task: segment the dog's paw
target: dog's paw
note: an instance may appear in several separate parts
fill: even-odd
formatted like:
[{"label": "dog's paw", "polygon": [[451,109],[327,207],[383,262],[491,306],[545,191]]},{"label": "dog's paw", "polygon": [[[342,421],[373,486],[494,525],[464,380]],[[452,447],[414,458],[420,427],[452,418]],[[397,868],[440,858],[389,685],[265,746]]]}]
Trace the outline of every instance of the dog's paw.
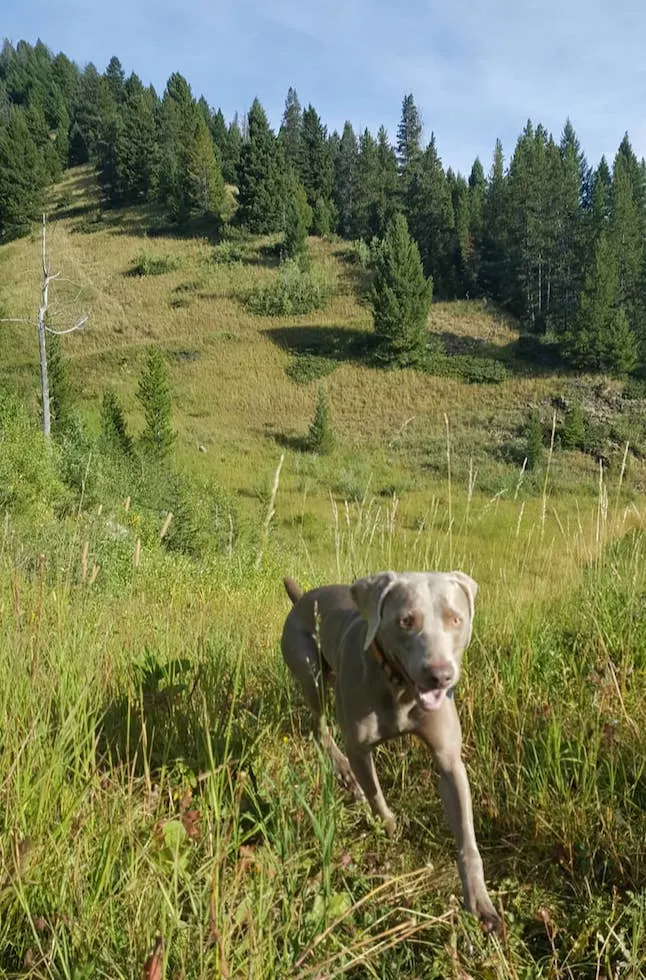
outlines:
[{"label": "dog's paw", "polygon": [[389,839],[393,839],[395,837],[397,830],[397,819],[392,813],[389,817],[385,818],[383,822],[386,833]]},{"label": "dog's paw", "polygon": [[477,914],[482,932],[486,935],[498,936],[502,933],[503,922],[490,900],[485,903],[479,903]]}]

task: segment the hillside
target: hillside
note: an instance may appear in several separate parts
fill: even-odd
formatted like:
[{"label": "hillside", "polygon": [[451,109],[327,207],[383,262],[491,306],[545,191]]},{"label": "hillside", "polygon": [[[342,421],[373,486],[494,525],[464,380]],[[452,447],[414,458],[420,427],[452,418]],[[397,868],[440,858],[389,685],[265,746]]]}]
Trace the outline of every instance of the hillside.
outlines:
[{"label": "hillside", "polygon": [[[514,321],[483,301],[432,304],[429,326],[452,365],[474,375],[504,364],[505,379],[491,384],[372,366],[365,352],[371,324],[360,248],[333,240],[309,239],[315,273],[337,284],[328,308],[308,316],[273,318],[250,314],[245,303],[252,288],[280,276],[272,238],[234,236],[222,242],[151,231],[158,218],[146,208],[99,212],[92,173],[73,169],[53,192],[49,239],[52,268],[62,273],[50,296],[62,325],[87,310],[88,327],[61,340],[83,425],[49,451],[32,421],[38,417],[36,331],[21,324],[2,324],[0,432],[0,580],[0,969],[10,976],[126,978],[139,975],[192,978],[438,977],[473,978],[644,976],[644,761],[646,754],[645,400],[639,383],[555,372],[537,359],[541,346],[520,358]],[[402,821],[394,844],[362,806],[349,802],[309,737],[310,723],[279,654],[279,636],[289,604],[280,580],[288,572],[304,585],[343,580],[384,568],[459,568],[479,582],[475,628],[457,695],[485,876],[506,924],[501,940],[485,939],[456,899],[461,888],[438,793],[422,745],[400,742],[377,750],[384,791]],[[173,386],[176,457],[154,469],[136,449],[125,462],[106,453],[98,437],[102,392],[110,384],[121,396],[135,444],[144,424],[136,388],[149,346],[163,349]],[[33,317],[38,300],[41,245],[37,234],[0,247],[2,314]],[[338,443],[329,455],[316,455],[304,444],[320,384],[328,394]],[[540,421],[534,469],[523,468],[532,412]],[[564,448],[572,408],[580,408],[580,448]],[[191,551],[170,541],[176,525],[205,546]],[[166,490],[178,483],[183,510],[169,518]],[[30,415],[4,396],[15,389]],[[276,495],[271,482],[284,453]],[[146,960],[157,941],[158,961]]]},{"label": "hillside", "polygon": [[[397,492],[412,514],[428,491],[438,492],[446,476],[446,415],[450,424],[454,479],[466,484],[471,470],[474,493],[506,499],[513,496],[522,459],[522,429],[532,408],[541,414],[547,444],[555,404],[562,422],[564,405],[579,404],[589,410],[591,424],[606,423],[590,453],[557,452],[551,466],[551,486],[585,492],[597,483],[599,453],[615,466],[630,441],[627,489],[642,490],[646,472],[640,455],[646,440],[644,400],[621,400],[622,383],[551,372],[513,354],[518,332],[511,320],[483,301],[433,304],[429,331],[439,336],[448,352],[501,360],[508,367],[509,379],[499,384],[471,384],[412,371],[381,371],[353,358],[352,341],[371,330],[370,311],[358,296],[362,270],[346,244],[309,239],[315,265],[337,285],[329,308],[311,315],[279,319],[248,314],[243,303],[250,289],[278,274],[266,239],[251,239],[236,247],[245,257],[231,263],[217,259],[227,249],[202,239],[147,235],[151,219],[148,209],[99,212],[92,175],[83,168],[71,172],[54,194],[49,239],[51,260],[64,279],[52,287],[54,304],[69,317],[82,310],[90,313],[89,327],[63,341],[79,405],[90,422],[95,420],[104,385],[113,384],[123,400],[135,432],[141,423],[134,391],[145,347],[161,345],[168,358],[175,395],[174,421],[179,433],[179,456],[195,473],[247,495],[270,478],[283,449],[289,458],[282,475],[281,514],[293,514],[301,505],[303,470],[307,475],[309,505],[317,510],[331,489],[338,498]],[[1,249],[3,307],[13,316],[33,315],[39,297],[39,241],[28,237]],[[34,403],[36,354],[35,336],[24,326],[5,324],[0,359],[2,369]],[[333,461],[315,460],[298,452],[312,415],[319,382],[327,389],[340,448]],[[297,357],[312,352],[325,358],[325,378],[298,385],[285,372]],[[169,270],[160,275],[131,275],[141,256],[164,258]]]}]

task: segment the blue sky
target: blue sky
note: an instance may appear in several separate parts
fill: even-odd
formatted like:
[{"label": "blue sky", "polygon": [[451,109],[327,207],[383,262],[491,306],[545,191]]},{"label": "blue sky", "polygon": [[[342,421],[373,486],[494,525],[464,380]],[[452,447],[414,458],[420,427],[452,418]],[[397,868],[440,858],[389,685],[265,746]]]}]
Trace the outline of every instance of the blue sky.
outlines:
[{"label": "blue sky", "polygon": [[347,117],[355,127],[376,130],[382,122],[394,139],[404,93],[412,91],[423,118],[426,138],[434,131],[444,164],[467,173],[476,154],[488,170],[496,137],[501,138],[507,159],[528,116],[558,136],[569,115],[590,162],[596,163],[603,152],[611,159],[626,129],[638,156],[646,155],[646,5],[639,0],[618,0],[608,5],[572,0],[411,0],[398,4],[385,0],[240,0],[236,3],[170,0],[5,0],[0,29],[11,41],[42,39],[54,51],[62,50],[81,65],[91,60],[102,71],[113,53],[119,56],[127,73],[133,70],[161,92],[171,71],[184,73],[196,95],[202,94],[230,118],[236,110],[244,112],[257,94],[275,127],[279,124],[287,88],[294,85],[303,104],[312,103],[330,129],[341,129]]}]

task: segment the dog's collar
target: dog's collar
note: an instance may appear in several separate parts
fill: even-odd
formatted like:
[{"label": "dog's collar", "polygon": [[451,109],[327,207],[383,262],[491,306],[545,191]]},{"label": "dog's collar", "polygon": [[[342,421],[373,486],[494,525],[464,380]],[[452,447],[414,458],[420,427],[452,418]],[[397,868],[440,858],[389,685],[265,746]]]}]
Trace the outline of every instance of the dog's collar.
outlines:
[{"label": "dog's collar", "polygon": [[[375,637],[372,642],[370,649],[375,659],[382,668],[389,682],[390,682],[403,689],[409,687],[416,691],[416,686],[401,664],[398,662],[382,648]],[[447,692],[446,697],[450,699],[453,698],[455,688],[451,687]]]}]

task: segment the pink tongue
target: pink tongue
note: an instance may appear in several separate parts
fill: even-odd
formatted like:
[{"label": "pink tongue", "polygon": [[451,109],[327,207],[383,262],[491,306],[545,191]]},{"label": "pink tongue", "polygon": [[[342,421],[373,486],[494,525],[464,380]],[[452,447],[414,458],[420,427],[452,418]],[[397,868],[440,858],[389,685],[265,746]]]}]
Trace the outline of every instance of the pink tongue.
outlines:
[{"label": "pink tongue", "polygon": [[419,694],[420,701],[424,709],[429,710],[436,710],[441,706],[446,696],[446,689],[442,688],[422,693]]}]

